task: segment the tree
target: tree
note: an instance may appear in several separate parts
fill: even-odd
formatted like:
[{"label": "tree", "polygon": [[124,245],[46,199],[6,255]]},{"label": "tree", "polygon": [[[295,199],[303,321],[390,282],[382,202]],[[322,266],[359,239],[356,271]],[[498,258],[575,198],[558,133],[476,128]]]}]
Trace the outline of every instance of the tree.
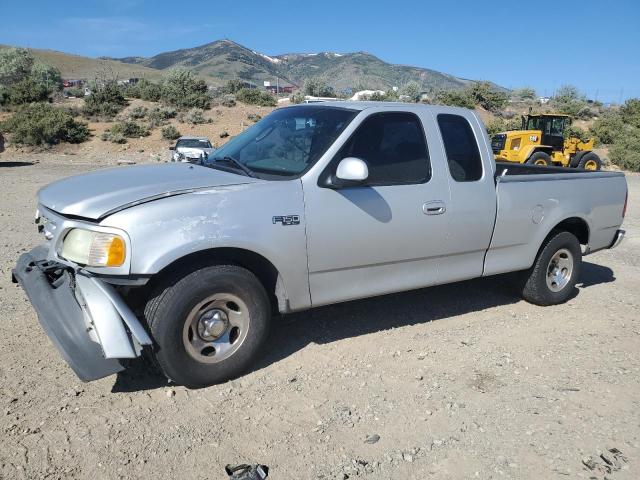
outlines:
[{"label": "tree", "polygon": [[34,63],[34,58],[25,48],[10,48],[8,49],[0,50],[0,84],[9,86],[27,78],[30,74]]},{"label": "tree", "polygon": [[410,102],[419,102],[422,91],[422,87],[417,81],[411,81],[404,84],[399,90],[400,97],[407,97]]},{"label": "tree", "polygon": [[434,99],[434,103],[444,105],[461,107],[471,109],[475,108],[475,103],[468,90],[442,90],[436,93]]},{"label": "tree", "polygon": [[303,88],[305,95],[320,97],[333,97],[335,94],[334,89],[330,86],[327,83],[324,79],[317,77],[309,78],[305,80]]},{"label": "tree", "polygon": [[97,116],[107,118],[111,118],[121,111],[127,104],[127,102],[122,91],[113,80],[101,85],[99,84],[93,85],[91,95],[85,97],[85,104],[83,108],[83,113],[88,116]]},{"label": "tree", "polygon": [[211,98],[208,93],[208,88],[204,80],[196,78],[193,72],[184,68],[179,67],[171,70],[164,79],[162,86],[162,100],[174,106],[186,108],[197,108],[206,109],[210,108],[211,102]]},{"label": "tree", "polygon": [[482,81],[473,84],[470,88],[469,93],[475,104],[481,106],[485,109],[492,112],[496,112],[503,109],[508,104],[508,95],[504,92],[497,90],[490,82]]},{"label": "tree", "polygon": [[636,98],[632,98],[634,99],[629,99],[624,103],[620,109],[620,113],[622,118],[624,122],[629,124],[637,128],[640,128],[640,99]]},{"label": "tree", "polygon": [[524,87],[522,88],[516,89],[512,91],[512,98],[521,101],[528,101],[535,100],[536,96],[536,92],[533,88],[529,87]]},{"label": "tree", "polygon": [[62,80],[60,72],[56,68],[38,61],[36,61],[31,69],[30,78],[36,83],[44,87],[48,92],[58,91],[62,89]]}]

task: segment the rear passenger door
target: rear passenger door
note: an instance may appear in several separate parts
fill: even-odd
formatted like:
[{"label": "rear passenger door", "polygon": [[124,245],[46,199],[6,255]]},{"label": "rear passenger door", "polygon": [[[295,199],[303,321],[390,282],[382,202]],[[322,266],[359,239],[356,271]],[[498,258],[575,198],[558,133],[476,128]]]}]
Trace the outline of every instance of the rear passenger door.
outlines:
[{"label": "rear passenger door", "polygon": [[435,113],[436,121],[440,133],[442,153],[447,163],[451,197],[447,215],[447,234],[445,251],[439,267],[438,284],[482,276],[485,253],[490,243],[496,215],[496,197],[492,163],[484,129],[475,116],[469,112],[454,113],[443,113]]}]

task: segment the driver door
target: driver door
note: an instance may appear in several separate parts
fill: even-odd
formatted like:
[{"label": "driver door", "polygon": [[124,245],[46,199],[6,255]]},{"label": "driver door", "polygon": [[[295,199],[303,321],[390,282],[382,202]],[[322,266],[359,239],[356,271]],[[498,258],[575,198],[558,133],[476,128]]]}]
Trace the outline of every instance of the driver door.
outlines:
[{"label": "driver door", "polygon": [[[448,184],[443,172],[432,170],[427,144],[430,135],[425,135],[424,123],[432,121],[429,117],[406,111],[386,112],[371,113],[364,118],[318,178],[308,179],[304,189],[307,230],[308,265],[311,299],[314,306],[432,285],[436,283],[439,258],[444,252],[449,195]],[[347,157],[355,157],[367,162],[369,173],[367,180],[355,186],[334,189],[324,187],[323,176],[335,174],[338,162]]]}]

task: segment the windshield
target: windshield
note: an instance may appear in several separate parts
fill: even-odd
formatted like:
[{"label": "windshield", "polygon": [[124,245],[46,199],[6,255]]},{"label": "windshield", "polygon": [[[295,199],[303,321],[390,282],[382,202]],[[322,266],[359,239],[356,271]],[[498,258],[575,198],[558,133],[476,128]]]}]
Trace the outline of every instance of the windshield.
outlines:
[{"label": "windshield", "polygon": [[290,177],[299,175],[308,169],[319,159],[358,112],[347,109],[314,105],[278,109],[214,152],[208,163],[211,167],[215,162],[231,158],[262,177],[261,172],[267,176]]},{"label": "windshield", "polygon": [[176,148],[212,148],[211,144],[208,140],[202,139],[181,139],[176,143]]}]

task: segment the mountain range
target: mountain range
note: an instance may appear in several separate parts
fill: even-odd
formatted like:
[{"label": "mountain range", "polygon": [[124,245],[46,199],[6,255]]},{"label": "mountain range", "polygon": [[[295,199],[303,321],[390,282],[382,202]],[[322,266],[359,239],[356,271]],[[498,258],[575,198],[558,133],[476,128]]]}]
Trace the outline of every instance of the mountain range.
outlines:
[{"label": "mountain range", "polygon": [[160,53],[151,57],[134,56],[121,58],[101,57],[97,59],[48,50],[30,49],[33,55],[60,70],[64,78],[80,78],[91,79],[97,71],[108,69],[120,78],[143,77],[155,80],[161,77],[164,71],[176,67],[184,67],[192,70],[212,85],[220,85],[231,79],[238,79],[260,86],[267,80],[273,84],[301,86],[306,78],[321,76],[337,90],[350,89],[387,89],[413,81],[420,83],[425,90],[455,90],[464,88],[474,81],[426,68],[388,63],[368,52],[339,53],[333,52],[305,53],[289,53],[272,56],[252,50],[233,41],[225,39],[195,47]]}]

